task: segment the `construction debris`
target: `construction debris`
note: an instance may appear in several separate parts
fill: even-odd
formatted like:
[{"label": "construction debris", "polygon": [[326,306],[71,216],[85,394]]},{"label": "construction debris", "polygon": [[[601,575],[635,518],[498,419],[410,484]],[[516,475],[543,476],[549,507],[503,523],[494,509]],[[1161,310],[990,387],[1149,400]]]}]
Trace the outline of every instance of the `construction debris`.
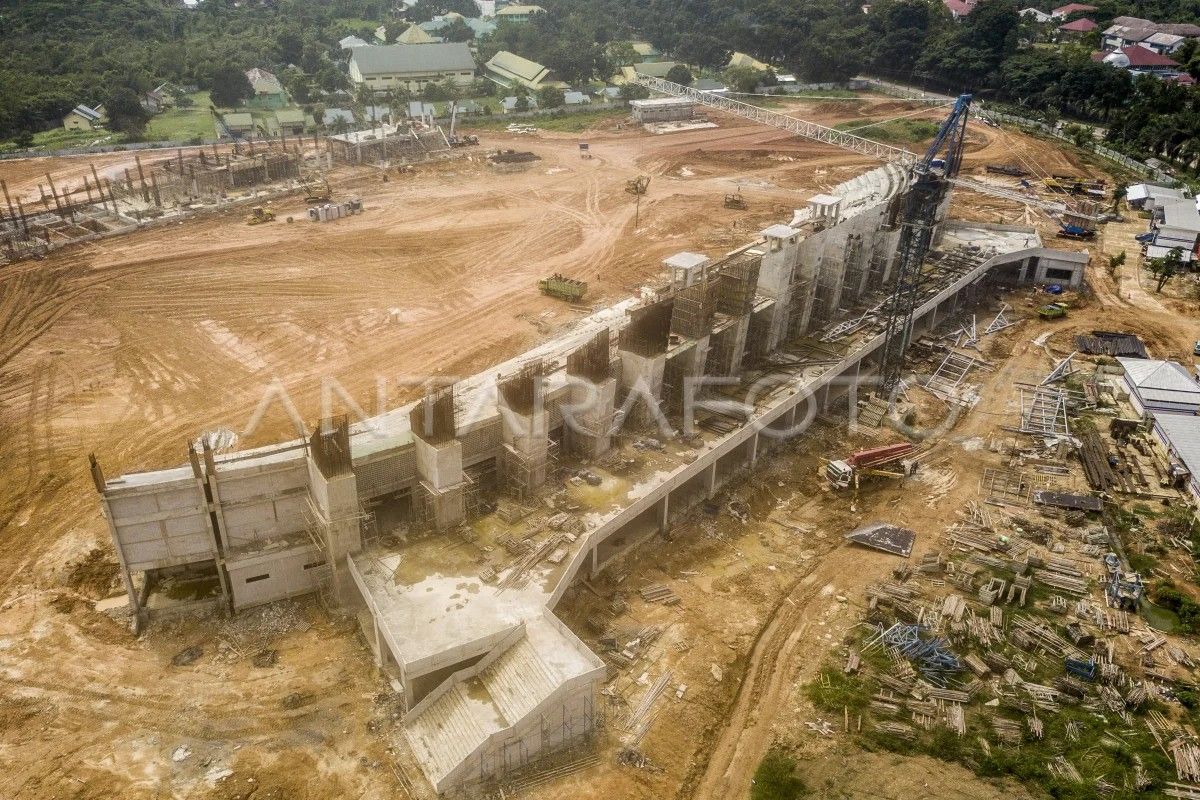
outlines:
[{"label": "construction debris", "polygon": [[908,557],[911,552],[916,536],[916,532],[910,529],[883,522],[874,522],[863,526],[845,535],[846,540],[902,557]]}]

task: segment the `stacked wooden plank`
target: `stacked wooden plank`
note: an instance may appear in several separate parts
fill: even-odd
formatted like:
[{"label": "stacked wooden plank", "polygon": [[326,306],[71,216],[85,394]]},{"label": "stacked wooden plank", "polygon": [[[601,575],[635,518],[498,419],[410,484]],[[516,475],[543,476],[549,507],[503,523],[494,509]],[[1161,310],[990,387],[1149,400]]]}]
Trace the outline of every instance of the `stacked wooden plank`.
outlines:
[{"label": "stacked wooden plank", "polygon": [[673,590],[666,586],[661,584],[656,584],[640,590],[640,594],[643,600],[650,603],[656,603],[660,602],[666,605],[673,605],[680,602],[680,598],[675,594]]}]

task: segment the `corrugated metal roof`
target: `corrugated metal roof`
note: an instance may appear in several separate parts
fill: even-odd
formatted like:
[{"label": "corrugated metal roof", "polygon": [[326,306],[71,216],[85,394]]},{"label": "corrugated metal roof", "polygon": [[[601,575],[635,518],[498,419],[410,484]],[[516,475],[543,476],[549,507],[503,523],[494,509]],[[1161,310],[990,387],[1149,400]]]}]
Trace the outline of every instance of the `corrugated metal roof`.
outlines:
[{"label": "corrugated metal roof", "polygon": [[498,51],[487,63],[487,67],[492,70],[521,79],[523,81],[534,83],[543,78],[549,70],[542,65],[508,51]]},{"label": "corrugated metal roof", "polygon": [[460,71],[474,71],[475,65],[469,49],[464,42],[426,44],[421,46],[395,45],[358,47],[352,50],[351,59],[363,75],[395,74]]},{"label": "corrugated metal roof", "polygon": [[1154,424],[1166,438],[1168,445],[1193,475],[1200,475],[1200,417],[1181,414],[1161,414],[1155,417]]},{"label": "corrugated metal roof", "polygon": [[1156,359],[1128,359],[1119,356],[1117,360],[1126,372],[1126,379],[1142,396],[1147,391],[1155,391],[1178,392],[1191,398],[1189,402],[1200,403],[1200,387],[1188,372],[1186,367],[1174,361],[1160,361]]}]

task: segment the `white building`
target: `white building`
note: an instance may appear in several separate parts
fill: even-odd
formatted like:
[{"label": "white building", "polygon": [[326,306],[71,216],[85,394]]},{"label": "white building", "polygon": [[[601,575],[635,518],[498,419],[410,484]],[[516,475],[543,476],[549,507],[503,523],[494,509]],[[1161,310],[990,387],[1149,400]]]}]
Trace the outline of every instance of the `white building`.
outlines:
[{"label": "white building", "polygon": [[1195,415],[1200,409],[1200,386],[1185,367],[1175,362],[1161,360],[1118,357],[1117,360],[1124,370],[1124,383],[1129,395],[1130,403],[1138,414],[1158,417],[1173,414]]}]

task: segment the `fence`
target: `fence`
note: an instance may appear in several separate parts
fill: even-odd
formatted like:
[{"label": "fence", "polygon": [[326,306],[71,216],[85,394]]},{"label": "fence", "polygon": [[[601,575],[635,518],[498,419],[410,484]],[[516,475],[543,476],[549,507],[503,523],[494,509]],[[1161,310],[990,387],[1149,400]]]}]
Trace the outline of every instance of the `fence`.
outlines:
[{"label": "fence", "polygon": [[[1169,184],[1175,184],[1174,178],[1164,172],[1099,143],[1093,143],[1091,147],[1096,154],[1109,161],[1138,174]],[[1003,122],[1033,129],[1045,134],[1064,141],[1073,142],[1072,138],[1044,122],[989,109],[985,104],[979,103],[976,108],[978,116],[994,121]],[[953,98],[913,87],[873,78],[865,78],[864,81],[880,91],[906,99],[932,100],[951,102]]]}]

